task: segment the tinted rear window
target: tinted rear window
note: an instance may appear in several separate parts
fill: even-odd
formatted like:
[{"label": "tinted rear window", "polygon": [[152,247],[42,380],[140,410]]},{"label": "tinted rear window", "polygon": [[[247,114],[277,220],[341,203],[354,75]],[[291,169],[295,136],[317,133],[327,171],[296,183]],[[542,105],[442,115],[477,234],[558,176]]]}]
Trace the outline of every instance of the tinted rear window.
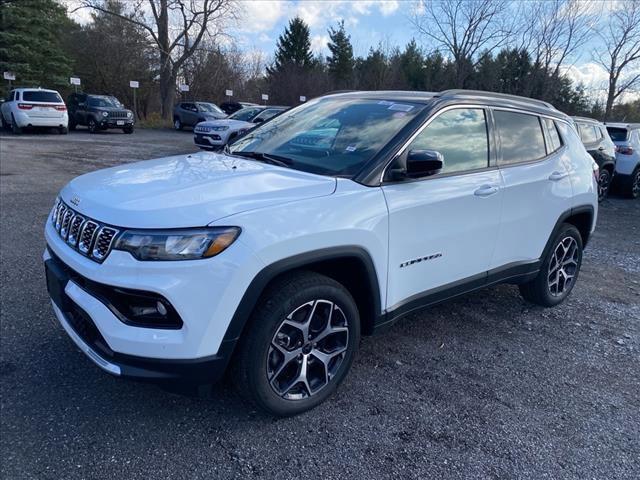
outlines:
[{"label": "tinted rear window", "polygon": [[548,135],[549,139],[548,153],[554,152],[562,146],[562,142],[560,138],[554,121],[548,118],[544,118],[543,120],[547,128]]},{"label": "tinted rear window", "polygon": [[544,138],[539,118],[534,115],[524,114],[512,112],[495,110],[494,116],[501,144],[502,158],[500,163],[506,165],[520,163],[540,159],[546,156],[546,152]]},{"label": "tinted rear window", "polygon": [[56,92],[38,91],[24,91],[22,95],[23,101],[38,102],[42,102],[61,103],[62,101],[61,97]]},{"label": "tinted rear window", "polygon": [[613,141],[618,141],[622,142],[627,140],[628,132],[628,130],[623,128],[609,127],[607,127],[607,132],[608,130],[609,135]]}]

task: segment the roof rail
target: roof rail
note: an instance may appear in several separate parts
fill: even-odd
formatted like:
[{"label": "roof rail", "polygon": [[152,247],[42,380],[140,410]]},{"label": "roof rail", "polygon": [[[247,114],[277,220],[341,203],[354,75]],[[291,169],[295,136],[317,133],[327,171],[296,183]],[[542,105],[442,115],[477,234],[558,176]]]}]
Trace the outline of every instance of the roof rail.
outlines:
[{"label": "roof rail", "polygon": [[440,92],[437,96],[441,97],[452,96],[479,96],[491,98],[498,98],[528,104],[534,104],[546,108],[556,110],[556,109],[551,103],[544,101],[521,96],[478,90],[456,89],[450,89]]}]

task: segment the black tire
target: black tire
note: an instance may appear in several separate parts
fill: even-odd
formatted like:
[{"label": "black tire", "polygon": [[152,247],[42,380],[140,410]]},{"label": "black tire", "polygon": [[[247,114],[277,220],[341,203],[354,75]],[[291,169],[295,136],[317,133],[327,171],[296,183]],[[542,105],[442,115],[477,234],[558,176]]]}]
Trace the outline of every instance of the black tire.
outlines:
[{"label": "black tire", "polygon": [[58,134],[64,135],[68,134],[68,128],[66,127],[59,127],[58,132],[60,133]]},{"label": "black tire", "polygon": [[0,118],[3,130],[7,131],[11,130],[11,125],[5,121],[4,117],[5,116],[0,113]]},{"label": "black tire", "polygon": [[134,127],[132,126],[127,127],[123,128],[123,132],[126,134],[132,134],[134,131]]},{"label": "black tire", "polygon": [[91,117],[88,121],[87,125],[89,132],[93,134],[98,133],[98,129],[99,130],[97,122],[92,118]]},{"label": "black tire", "polygon": [[640,197],[640,166],[638,166],[629,177],[622,185],[622,192],[625,196],[629,198],[636,199]]},{"label": "black tire", "polygon": [[68,124],[68,128],[70,131],[74,131],[75,130],[77,125],[76,122],[71,119],[70,118]]},{"label": "black tire", "polygon": [[598,182],[598,202],[601,202],[606,199],[609,193],[612,179],[612,174],[607,168],[603,168],[605,169],[600,170]]},{"label": "black tire", "polygon": [[[581,236],[576,227],[570,224],[562,224],[560,228],[546,248],[540,270],[536,278],[526,283],[519,285],[520,293],[525,300],[544,307],[551,307],[559,304],[565,300],[571,292],[578,278],[582,260],[583,244]],[[559,263],[558,259],[568,245],[575,246],[575,255],[571,254],[573,263],[564,264],[565,257]],[[560,269],[555,269],[560,263],[564,263]],[[573,275],[568,281],[567,275]],[[557,281],[555,288],[552,284]]]},{"label": "black tire", "polygon": [[21,127],[17,126],[17,124],[15,120],[15,118],[12,113],[12,121],[11,125],[12,131],[14,134],[21,134],[23,130]]},{"label": "black tire", "polygon": [[[292,416],[314,408],[328,398],[336,389],[348,373],[356,353],[360,338],[360,321],[357,307],[350,293],[339,283],[328,277],[313,272],[299,271],[286,276],[269,286],[256,306],[237,351],[233,368],[234,374],[232,378],[241,396],[265,411],[276,416]],[[309,337],[305,339],[303,331],[290,326],[296,318],[309,320]],[[281,345],[291,356],[289,362],[273,342],[281,341],[286,336],[286,346]],[[302,372],[303,364],[309,373],[304,383],[293,380]],[[325,328],[342,330],[322,337],[322,329],[317,326],[324,324]],[[275,390],[281,382],[289,385],[284,394]],[[330,354],[322,363],[316,355],[326,354],[328,349]],[[278,369],[269,380],[270,368]],[[287,324],[283,323],[287,317],[293,321]],[[281,333],[288,328],[288,334]]]},{"label": "black tire", "polygon": [[175,130],[179,131],[183,129],[184,126],[181,121],[179,117],[175,117],[174,119],[174,123],[173,125]]}]

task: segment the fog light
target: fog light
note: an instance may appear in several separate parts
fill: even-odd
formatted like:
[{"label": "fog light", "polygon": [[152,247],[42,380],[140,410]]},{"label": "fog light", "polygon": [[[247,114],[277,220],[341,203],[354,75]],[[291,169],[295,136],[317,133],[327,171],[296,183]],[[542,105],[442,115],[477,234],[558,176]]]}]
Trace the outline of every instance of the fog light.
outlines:
[{"label": "fog light", "polygon": [[163,316],[167,315],[167,310],[164,304],[160,301],[158,301],[156,305],[156,308],[158,312],[159,313]]}]

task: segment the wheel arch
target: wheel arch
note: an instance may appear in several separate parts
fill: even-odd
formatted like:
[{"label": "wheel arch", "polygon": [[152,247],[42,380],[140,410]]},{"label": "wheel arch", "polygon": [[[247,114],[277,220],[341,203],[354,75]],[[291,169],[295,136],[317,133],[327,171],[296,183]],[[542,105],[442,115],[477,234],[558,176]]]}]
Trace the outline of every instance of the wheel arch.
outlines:
[{"label": "wheel arch", "polygon": [[344,246],[327,248],[304,253],[280,260],[262,269],[253,279],[246,290],[227,329],[223,342],[237,341],[242,335],[249,318],[260,298],[268,286],[277,279],[294,271],[307,270],[325,275],[341,283],[353,296],[361,317],[361,329],[363,334],[367,335],[373,333],[373,328],[381,314],[381,297],[378,278],[371,256],[364,248],[357,246]]},{"label": "wheel arch", "polygon": [[589,240],[595,215],[595,208],[591,205],[580,205],[572,208],[561,215],[557,221],[555,226],[550,235],[547,245],[541,258],[543,258],[551,244],[551,242],[561,227],[562,224],[567,223],[576,227],[581,235],[583,246],[585,248]]}]

